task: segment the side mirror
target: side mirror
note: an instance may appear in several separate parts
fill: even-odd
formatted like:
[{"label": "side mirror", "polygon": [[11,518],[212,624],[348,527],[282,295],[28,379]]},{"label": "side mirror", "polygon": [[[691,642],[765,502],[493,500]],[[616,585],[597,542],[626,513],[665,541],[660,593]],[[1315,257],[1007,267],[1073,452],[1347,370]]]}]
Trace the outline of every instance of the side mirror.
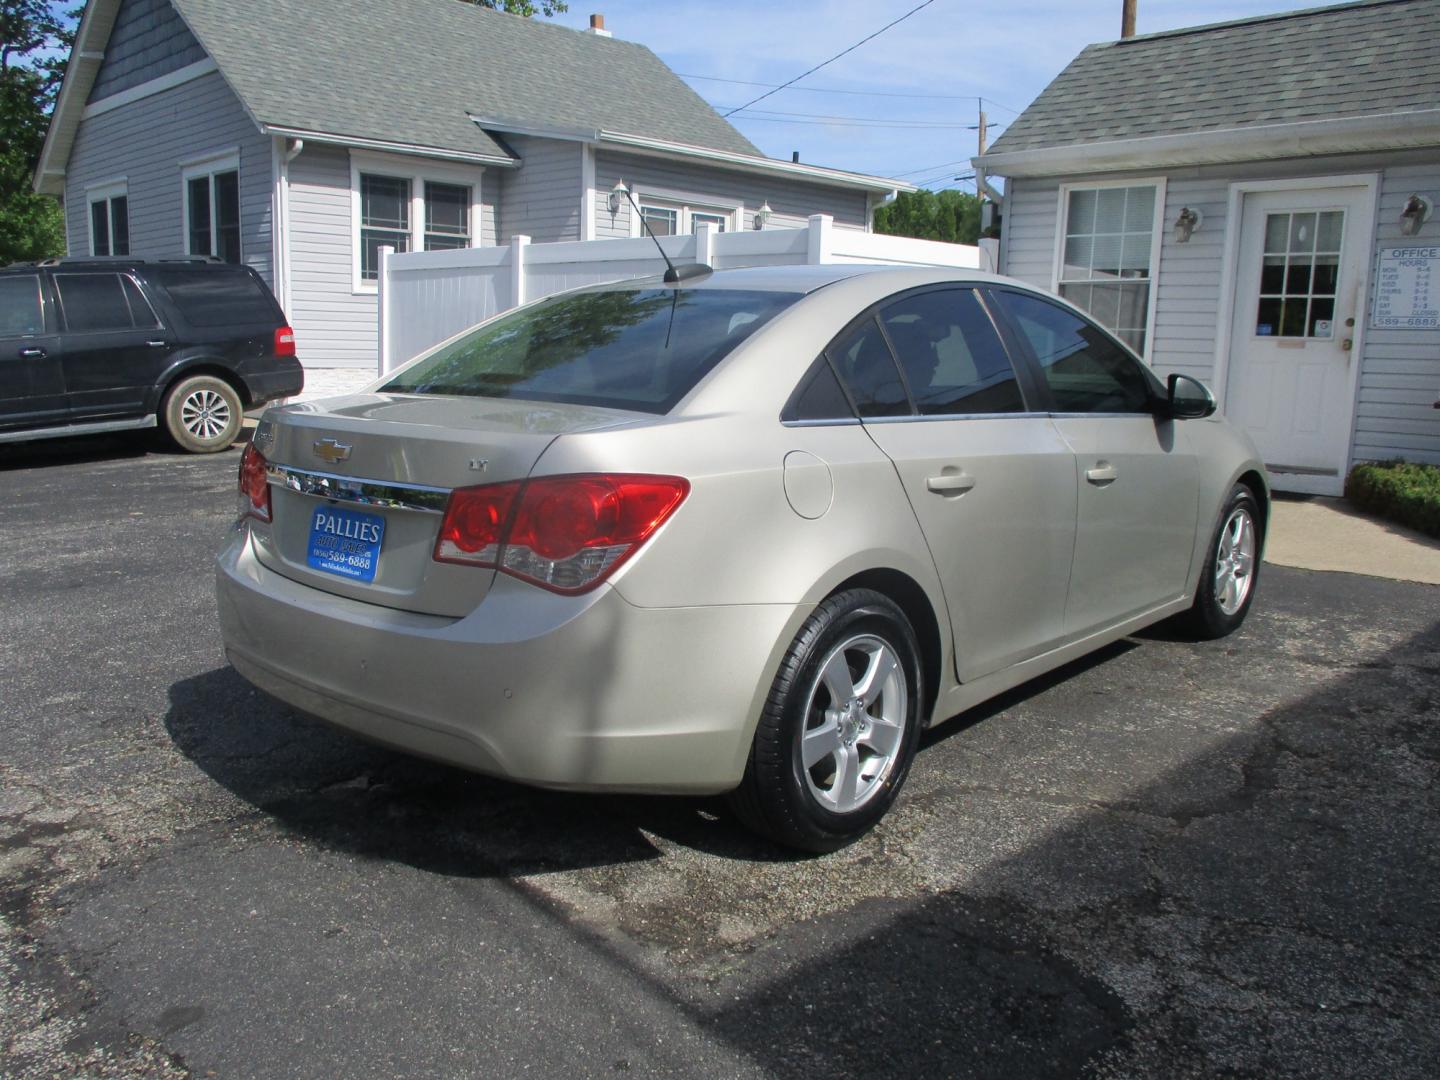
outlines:
[{"label": "side mirror", "polygon": [[1171,373],[1168,378],[1166,413],[1170,418],[1183,419],[1208,417],[1217,411],[1217,403],[1211,391],[1197,379],[1183,374]]}]

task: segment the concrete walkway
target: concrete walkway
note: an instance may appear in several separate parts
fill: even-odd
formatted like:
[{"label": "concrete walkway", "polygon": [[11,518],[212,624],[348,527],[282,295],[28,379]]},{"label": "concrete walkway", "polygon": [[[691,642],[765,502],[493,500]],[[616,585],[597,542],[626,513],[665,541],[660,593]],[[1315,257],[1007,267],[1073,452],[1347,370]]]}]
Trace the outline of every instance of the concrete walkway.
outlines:
[{"label": "concrete walkway", "polygon": [[1309,570],[1346,572],[1430,584],[1440,584],[1440,541],[1357,510],[1343,499],[1278,495],[1274,502],[1265,556],[1267,562]]}]

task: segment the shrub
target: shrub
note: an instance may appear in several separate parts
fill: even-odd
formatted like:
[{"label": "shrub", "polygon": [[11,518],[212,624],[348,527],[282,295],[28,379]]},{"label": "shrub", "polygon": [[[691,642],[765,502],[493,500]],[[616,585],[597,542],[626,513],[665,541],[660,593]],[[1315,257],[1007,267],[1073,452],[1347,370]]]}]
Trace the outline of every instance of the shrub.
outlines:
[{"label": "shrub", "polygon": [[1358,464],[1351,470],[1345,485],[1345,496],[1362,508],[1440,539],[1440,467],[1396,460]]}]

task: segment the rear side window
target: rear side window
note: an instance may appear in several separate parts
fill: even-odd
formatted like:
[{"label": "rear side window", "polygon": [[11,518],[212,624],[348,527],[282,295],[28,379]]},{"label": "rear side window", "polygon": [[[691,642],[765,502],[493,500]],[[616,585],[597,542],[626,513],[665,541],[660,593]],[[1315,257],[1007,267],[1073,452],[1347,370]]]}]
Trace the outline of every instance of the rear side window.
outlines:
[{"label": "rear side window", "polygon": [[972,289],[948,289],[909,295],[884,308],[880,316],[903,370],[918,411],[923,415],[1014,413],[1024,411],[1025,405],[1011,363],[999,336]]},{"label": "rear side window", "polygon": [[1037,296],[999,290],[991,294],[1033,352],[1051,397],[1054,411],[1065,413],[1148,413],[1159,387],[1136,360],[1105,332],[1069,310]]},{"label": "rear side window", "polygon": [[[131,330],[137,326],[121,275],[114,273],[76,273],[72,274],[56,274],[54,278],[58,291],[67,329],[73,332],[93,332]],[[145,311],[138,326],[153,325],[152,316]]]},{"label": "rear side window", "polygon": [[39,277],[35,275],[0,276],[0,337],[14,337],[34,335],[44,333],[44,322],[39,285]]},{"label": "rear side window", "polygon": [[850,393],[860,417],[878,417],[908,415],[912,412],[906,389],[889,347],[876,321],[868,318],[829,350],[830,359]]},{"label": "rear side window", "polygon": [[273,326],[283,321],[278,306],[262,283],[251,273],[175,268],[154,271],[154,278],[169,296],[187,322],[196,327],[215,327],[259,324]]},{"label": "rear side window", "polygon": [[632,285],[559,296],[495,319],[400,372],[383,390],[402,393],[515,398],[585,404],[658,413],[668,412],[720,361],[778,313],[795,302],[801,294],[717,289],[636,288]]}]

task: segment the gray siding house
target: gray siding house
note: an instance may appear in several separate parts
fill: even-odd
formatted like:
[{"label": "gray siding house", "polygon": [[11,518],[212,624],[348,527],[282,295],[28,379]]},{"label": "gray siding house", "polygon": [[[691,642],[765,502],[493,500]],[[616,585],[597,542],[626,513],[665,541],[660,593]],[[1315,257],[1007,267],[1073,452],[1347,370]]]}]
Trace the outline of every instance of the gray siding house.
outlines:
[{"label": "gray siding house", "polygon": [[307,367],[375,367],[378,249],[419,250],[503,244],[522,234],[540,242],[638,236],[642,225],[627,203],[612,214],[609,193],[622,179],[655,232],[690,232],[703,221],[723,230],[803,225],[810,214],[830,214],[838,227],[869,230],[874,207],[908,184],[766,157],[643,46],[615,39],[599,26],[583,33],[450,0],[245,0],[89,0],[35,179],[35,188],[63,200],[71,255],[125,254],[160,258],[205,255],[250,264],[271,284],[296,329],[299,354]]},{"label": "gray siding house", "polygon": [[1397,458],[1440,463],[1440,216],[1430,216],[1440,197],[1440,4],[1433,0],[1373,0],[1093,44],[1078,56],[974,165],[1006,179],[999,263],[1003,272],[1052,289],[1090,311],[1162,372],[1183,371],[1212,385],[1226,412],[1255,438],[1279,489],[1337,495],[1354,460]]}]

